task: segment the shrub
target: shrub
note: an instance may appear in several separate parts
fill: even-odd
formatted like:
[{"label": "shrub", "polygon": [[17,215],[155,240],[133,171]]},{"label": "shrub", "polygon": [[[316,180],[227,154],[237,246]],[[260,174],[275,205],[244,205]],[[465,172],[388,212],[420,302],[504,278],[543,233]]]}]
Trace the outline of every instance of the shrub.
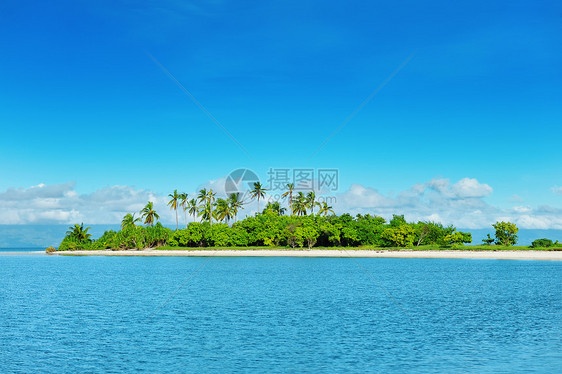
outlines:
[{"label": "shrub", "polygon": [[146,247],[156,247],[165,245],[171,236],[172,234],[172,230],[163,226],[159,221],[157,224],[151,227],[141,228],[145,238],[144,242],[145,242],[143,247],[136,247],[140,249]]},{"label": "shrub", "polygon": [[538,239],[532,242],[531,247],[531,248],[546,247],[550,247],[554,245],[554,243],[549,239],[544,238],[542,239]]},{"label": "shrub", "polygon": [[482,241],[484,244],[485,245],[492,245],[494,243],[495,239],[493,237],[492,239],[489,233],[488,233],[486,238],[484,239],[482,239]]},{"label": "shrub", "polygon": [[79,240],[72,236],[66,236],[62,241],[58,248],[58,251],[64,251],[75,250],[80,249],[82,243]]},{"label": "shrub", "polygon": [[183,229],[172,232],[167,242],[170,246],[183,247],[201,247],[206,245],[205,239],[207,235],[209,229],[209,225],[207,222],[203,223],[193,222],[189,224],[187,229]]},{"label": "shrub", "polygon": [[403,225],[396,228],[388,228],[383,231],[381,237],[385,246],[392,247],[411,247],[415,238],[414,230],[411,226],[407,225]]},{"label": "shrub", "polygon": [[108,230],[110,231],[105,231],[103,235],[100,238],[96,240],[96,244],[101,248],[99,249],[105,249],[112,248],[112,245],[117,234],[118,233],[113,230]]},{"label": "shrub", "polygon": [[451,234],[446,235],[442,240],[442,243],[447,246],[461,246],[465,244],[463,243],[471,243],[472,241],[472,237],[471,233],[467,233],[459,231],[454,230]]},{"label": "shrub", "polygon": [[210,246],[224,247],[229,245],[231,241],[230,240],[230,228],[228,225],[221,223],[216,223],[209,227],[208,231],[209,237],[207,241],[207,245]]}]

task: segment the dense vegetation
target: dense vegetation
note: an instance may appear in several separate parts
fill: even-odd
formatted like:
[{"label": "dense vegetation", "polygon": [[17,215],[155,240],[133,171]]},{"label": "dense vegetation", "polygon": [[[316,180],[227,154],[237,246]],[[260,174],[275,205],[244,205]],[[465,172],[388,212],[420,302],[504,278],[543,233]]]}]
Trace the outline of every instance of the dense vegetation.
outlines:
[{"label": "dense vegetation", "polygon": [[559,242],[558,241],[554,242],[552,240],[544,238],[540,239],[538,239],[532,242],[531,247],[534,248],[547,248],[552,247],[559,246]]},{"label": "dense vegetation", "polygon": [[[456,247],[472,242],[472,234],[459,231],[454,227],[434,222],[407,222],[402,215],[396,215],[388,222],[382,217],[366,214],[353,217],[349,214],[335,215],[331,205],[318,202],[314,192],[293,194],[294,185],[289,184],[284,195],[288,202],[288,209],[281,206],[279,202],[268,203],[262,212],[237,222],[237,214],[245,205],[238,194],[230,194],[227,199],[216,199],[212,190],[202,189],[196,198],[189,199],[187,194],[173,191],[168,204],[176,213],[176,231],[163,226],[158,222],[159,217],[150,201],[140,212],[140,218],[130,213],[124,216],[119,231],[106,231],[98,240],[93,240],[83,224],[71,227],[57,250],[98,249],[139,249],[165,246],[174,247],[255,247],[260,246],[297,248],[328,247],[410,248],[425,246],[444,248]],[[484,239],[485,246],[494,244],[498,246],[507,247],[517,243],[517,227],[511,222],[498,222],[493,225],[496,237]],[[250,195],[256,200],[263,199],[267,191],[258,181]],[[184,211],[185,228],[179,229],[178,207]],[[552,244],[541,239],[533,243],[533,247],[547,247]],[[200,218],[200,222],[187,222],[187,215]],[[236,222],[229,225],[231,218]],[[292,215],[285,215],[288,210]]]},{"label": "dense vegetation", "polygon": [[81,237],[78,233],[69,231],[58,248],[59,251],[64,250],[73,250],[84,249],[88,250],[111,249],[117,250],[134,248],[139,249],[156,247],[165,245],[168,241],[172,233],[172,230],[163,226],[159,222],[155,225],[146,227],[140,226],[127,227],[117,232],[112,230],[105,232],[98,240],[92,240],[87,233],[88,237]]},{"label": "dense vegetation", "polygon": [[[350,214],[325,216],[316,215],[298,216],[281,215],[267,208],[262,213],[235,223],[230,226],[224,223],[195,222],[189,223],[186,229],[170,230],[159,223],[148,227],[133,225],[124,226],[121,231],[106,231],[98,240],[92,240],[88,234],[84,235],[81,231],[69,231],[57,250],[92,249],[121,249],[136,248],[140,249],[165,245],[179,247],[199,247],[262,246],[311,248],[315,246],[328,247],[353,247],[364,246],[387,247],[408,247],[426,245],[453,246],[471,242],[471,234],[458,231],[453,227],[431,222],[407,223],[403,216],[395,216],[387,223],[384,218],[368,215],[358,215],[354,218]],[[86,231],[81,225],[75,226]]]}]

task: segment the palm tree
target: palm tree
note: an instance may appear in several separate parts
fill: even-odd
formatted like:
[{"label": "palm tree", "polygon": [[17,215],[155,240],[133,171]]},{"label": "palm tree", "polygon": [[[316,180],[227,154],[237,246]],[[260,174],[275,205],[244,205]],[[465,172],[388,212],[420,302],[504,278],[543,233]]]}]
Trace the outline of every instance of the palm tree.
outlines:
[{"label": "palm tree", "polygon": [[198,212],[198,207],[196,199],[193,198],[188,202],[187,207],[188,210],[190,215],[194,215],[193,216],[194,222],[195,220],[196,215]]},{"label": "palm tree", "polygon": [[158,220],[159,216],[156,212],[153,207],[153,202],[149,201],[145,207],[141,210],[141,218],[144,218],[144,224],[147,225],[153,226],[154,222]]},{"label": "palm tree", "polygon": [[207,197],[208,192],[206,188],[200,190],[198,195],[197,196],[197,201],[201,203],[205,201]]},{"label": "palm tree", "polygon": [[197,202],[201,204],[198,208],[198,212],[197,213],[200,218],[201,216],[201,223],[204,219],[208,219],[208,215],[204,214],[205,208],[205,203],[207,198],[207,194],[208,192],[206,188],[202,188],[199,192],[197,196]]},{"label": "palm tree", "polygon": [[307,194],[306,199],[306,204],[311,210],[311,214],[314,214],[314,207],[317,205],[319,205],[319,203],[315,201],[316,199],[315,193],[312,191],[311,191]]},{"label": "palm tree", "polygon": [[205,203],[199,207],[198,216],[201,217],[201,221],[207,220],[211,221],[212,217],[212,210],[210,205],[206,203]]},{"label": "palm tree", "polygon": [[199,208],[199,215],[204,220],[208,219],[211,226],[212,224],[212,219],[213,215],[212,212],[212,208],[215,198],[216,193],[214,193],[212,189],[207,190],[206,188],[200,190],[197,199],[202,204]]},{"label": "palm tree", "polygon": [[240,199],[240,194],[238,193],[231,193],[228,198],[228,201],[230,205],[231,210],[234,216],[234,217],[236,223],[237,217],[238,209],[243,209],[244,202]]},{"label": "palm tree", "polygon": [[292,204],[292,212],[293,216],[295,214],[299,216],[302,215],[306,215],[307,213],[306,209],[307,207],[307,199],[305,195],[301,192],[299,192]]},{"label": "palm tree", "polygon": [[292,183],[290,183],[285,186],[287,187],[288,191],[282,194],[282,197],[289,197],[289,209],[292,209],[292,197],[294,188],[294,184]]},{"label": "palm tree", "polygon": [[213,215],[212,207],[215,201],[215,197],[216,193],[214,193],[212,189],[208,189],[210,190],[207,193],[207,204],[209,212],[209,221],[210,225],[212,225],[212,221]]},{"label": "palm tree", "polygon": [[260,197],[264,199],[266,189],[263,188],[260,182],[255,182],[254,184],[254,188],[251,192],[250,190],[250,195],[253,199],[257,197],[257,207],[258,215],[260,211],[259,208],[259,203]]},{"label": "palm tree", "polygon": [[168,204],[170,207],[170,209],[174,209],[176,214],[176,222],[177,226],[176,230],[180,229],[179,228],[178,217],[177,211],[178,203],[180,199],[180,195],[178,194],[177,189],[175,189],[173,194],[169,194],[168,196],[172,199],[168,202]]},{"label": "palm tree", "polygon": [[326,202],[322,202],[321,208],[318,213],[319,215],[324,214],[324,216],[327,216],[328,212],[329,213],[335,214],[335,213],[332,206],[329,206]]},{"label": "palm tree", "polygon": [[132,213],[127,213],[123,218],[122,220],[121,227],[122,230],[125,230],[129,228],[134,228],[136,223],[141,221],[139,217],[135,218],[135,213],[131,214]]},{"label": "palm tree", "polygon": [[88,233],[89,227],[84,228],[84,224],[82,223],[81,225],[75,224],[74,226],[70,226],[68,231],[65,234],[79,241],[85,241],[83,240],[89,241],[92,235]]},{"label": "palm tree", "polygon": [[264,211],[268,210],[273,212],[279,216],[283,215],[285,213],[286,209],[282,207],[281,206],[279,202],[275,201],[276,202],[269,202],[266,206],[264,210]]},{"label": "palm tree", "polygon": [[227,200],[220,198],[216,201],[216,210],[217,219],[222,222],[223,220],[227,222],[233,217],[233,213],[231,207],[231,206]]},{"label": "palm tree", "polygon": [[186,229],[188,225],[187,220],[188,198],[188,194],[184,192],[180,194],[180,205],[184,211],[185,221]]}]

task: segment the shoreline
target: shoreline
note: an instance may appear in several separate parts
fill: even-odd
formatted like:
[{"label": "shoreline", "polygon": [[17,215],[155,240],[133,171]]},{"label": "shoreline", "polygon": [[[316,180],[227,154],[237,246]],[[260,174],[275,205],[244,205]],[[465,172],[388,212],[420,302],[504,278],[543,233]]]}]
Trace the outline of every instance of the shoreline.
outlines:
[{"label": "shoreline", "polygon": [[562,251],[547,251],[521,250],[511,251],[507,250],[495,251],[439,250],[416,251],[410,250],[389,251],[383,250],[324,250],[320,249],[306,250],[273,249],[239,250],[163,250],[145,249],[143,250],[123,250],[119,251],[105,250],[80,250],[49,253],[49,255],[70,256],[100,256],[167,257],[296,257],[361,258],[389,258],[464,259],[494,259],[517,260],[529,260],[562,261]]}]

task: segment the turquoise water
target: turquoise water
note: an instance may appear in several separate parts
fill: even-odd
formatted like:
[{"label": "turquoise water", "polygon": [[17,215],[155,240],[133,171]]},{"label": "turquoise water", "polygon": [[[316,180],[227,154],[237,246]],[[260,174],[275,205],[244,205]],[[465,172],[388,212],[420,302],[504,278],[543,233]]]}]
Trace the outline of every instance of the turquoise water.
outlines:
[{"label": "turquoise water", "polygon": [[261,258],[180,258],[60,257],[32,254],[0,255],[0,365],[2,372],[72,373],[77,372],[359,372],[416,372],[439,373],[468,372],[491,373],[533,372],[553,373],[562,370],[562,263],[541,261],[398,259]]}]

